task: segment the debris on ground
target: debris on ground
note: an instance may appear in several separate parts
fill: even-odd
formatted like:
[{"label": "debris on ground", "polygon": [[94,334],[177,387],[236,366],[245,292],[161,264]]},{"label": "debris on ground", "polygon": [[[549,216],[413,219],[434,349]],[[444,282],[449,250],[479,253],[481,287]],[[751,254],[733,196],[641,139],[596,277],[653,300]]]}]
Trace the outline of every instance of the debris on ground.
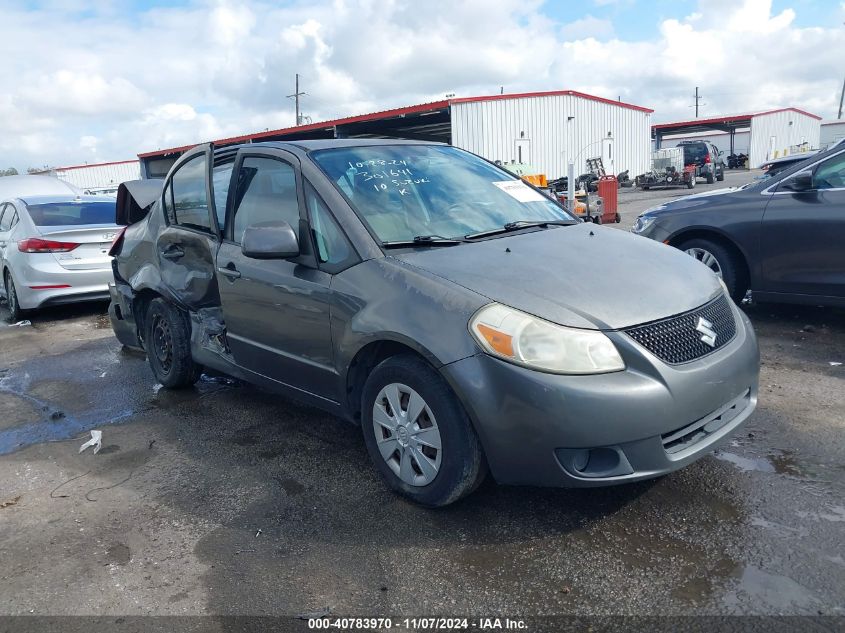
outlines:
[{"label": "debris on ground", "polygon": [[93,454],[97,454],[99,452],[102,446],[102,431],[98,430],[91,430],[91,439],[80,446],[79,453],[81,453],[89,447],[94,446]]},{"label": "debris on ground", "polygon": [[258,529],[255,535],[256,538],[260,535],[262,534],[262,529]]},{"label": "debris on ground", "polygon": [[49,417],[51,421],[57,421],[62,419],[65,417],[65,413],[63,411],[57,410],[51,413]]},{"label": "debris on ground", "polygon": [[331,611],[330,607],[326,606],[323,610],[309,613],[303,613],[296,616],[301,620],[309,620],[322,618],[330,615]]},{"label": "debris on ground", "polygon": [[7,501],[0,503],[0,509],[3,509],[10,506],[16,505],[19,500],[21,499],[21,495],[19,495]]},{"label": "debris on ground", "polygon": [[829,365],[833,367],[842,365],[842,362],[836,362],[832,361],[828,363],[830,364]]},{"label": "debris on ground", "polygon": [[15,323],[11,324],[10,323],[10,327],[24,327],[31,326],[32,324],[30,320],[22,320]]},{"label": "debris on ground", "polygon": [[222,384],[230,386],[234,386],[237,382],[236,380],[230,377],[222,375],[203,373],[200,377],[200,381],[206,383],[213,383]]}]

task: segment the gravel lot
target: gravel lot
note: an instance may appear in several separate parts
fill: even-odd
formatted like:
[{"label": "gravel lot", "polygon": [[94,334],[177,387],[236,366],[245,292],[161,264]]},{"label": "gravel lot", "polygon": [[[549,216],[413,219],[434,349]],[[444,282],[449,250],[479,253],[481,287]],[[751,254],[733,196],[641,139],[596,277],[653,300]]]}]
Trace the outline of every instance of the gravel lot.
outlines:
[{"label": "gravel lot", "polygon": [[[39,312],[29,327],[0,326],[0,614],[147,615],[228,614],[277,615],[319,612],[362,615],[733,614],[845,614],[845,441],[845,364],[845,332],[845,310],[752,304],[745,307],[759,333],[762,357],[760,405],[741,435],[717,453],[661,480],[606,489],[560,490],[499,487],[490,481],[465,502],[433,512],[407,504],[386,490],[370,466],[358,429],[322,413],[240,383],[210,379],[183,393],[158,390],[143,357],[123,351],[112,335],[102,304]],[[638,213],[664,199],[689,193],[684,189],[644,192],[621,191],[622,228],[627,230]],[[98,455],[77,452],[89,428],[103,430],[103,448]],[[746,181],[749,174],[728,172],[726,182],[696,187],[696,192]]]}]

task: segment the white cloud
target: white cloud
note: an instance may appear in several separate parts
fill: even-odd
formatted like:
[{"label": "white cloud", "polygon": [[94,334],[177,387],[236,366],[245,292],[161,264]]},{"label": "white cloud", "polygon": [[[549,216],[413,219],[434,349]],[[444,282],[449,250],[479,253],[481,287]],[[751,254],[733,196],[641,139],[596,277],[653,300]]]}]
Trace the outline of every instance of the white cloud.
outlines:
[{"label": "white cloud", "polygon": [[11,62],[0,67],[0,164],[33,165],[124,159],[143,151],[293,124],[293,76],[302,75],[303,109],[314,121],[443,98],[445,93],[485,94],[561,88],[577,89],[656,108],[655,121],[689,116],[694,86],[701,86],[709,114],[793,105],[830,117],[836,110],[841,79],[841,51],[845,49],[845,30],[838,23],[811,28],[796,27],[796,8],[773,13],[771,0],[707,0],[634,39],[620,39],[612,22],[589,15],[563,23],[549,19],[540,0],[500,0],[492,11],[488,0],[428,0],[424,6],[411,0],[318,0],[284,6],[264,0],[200,0],[181,8],[151,8],[136,16],[118,4],[54,0],[39,10],[4,7],[0,28],[0,53]]}]

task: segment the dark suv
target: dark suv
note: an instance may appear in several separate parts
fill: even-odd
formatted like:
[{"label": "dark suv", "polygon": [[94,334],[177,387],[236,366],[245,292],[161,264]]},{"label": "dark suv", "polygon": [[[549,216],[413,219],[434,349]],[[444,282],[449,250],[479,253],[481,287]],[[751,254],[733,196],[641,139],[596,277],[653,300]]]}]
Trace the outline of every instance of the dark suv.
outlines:
[{"label": "dark suv", "polygon": [[684,165],[696,165],[696,177],[700,177],[705,178],[708,184],[712,184],[714,180],[723,181],[725,165],[721,157],[722,152],[717,149],[713,144],[705,141],[685,141],[678,144],[677,147],[682,147],[684,151]]}]

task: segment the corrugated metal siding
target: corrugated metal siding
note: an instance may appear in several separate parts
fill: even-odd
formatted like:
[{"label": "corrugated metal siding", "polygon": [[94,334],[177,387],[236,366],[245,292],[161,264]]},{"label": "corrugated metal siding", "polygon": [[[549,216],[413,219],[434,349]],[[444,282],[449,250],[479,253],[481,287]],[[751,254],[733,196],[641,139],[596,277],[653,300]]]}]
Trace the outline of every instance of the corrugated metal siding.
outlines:
[{"label": "corrugated metal siding", "polygon": [[820,137],[820,120],[794,111],[783,111],[754,116],[751,121],[751,129],[749,155],[749,166],[753,168],[758,167],[768,160],[795,153],[791,148],[800,144],[804,141],[808,144],[808,148],[815,149],[819,147]]},{"label": "corrugated metal siding", "polygon": [[624,107],[588,100],[572,95],[556,95],[451,104],[452,144],[492,160],[517,161],[516,140],[530,139],[530,158],[522,160],[537,168],[550,179],[566,175],[570,158],[576,163],[576,175],[586,171],[586,159],[603,155],[603,140],[610,131],[612,135],[611,164],[605,159],[605,170],[615,174],[629,169],[632,178],[650,168],[651,139],[650,114]]},{"label": "corrugated metal siding", "polygon": [[[726,159],[730,151],[730,134],[718,132],[711,134],[693,134],[662,138],[661,145],[662,148],[673,147],[682,141],[690,141],[699,140],[708,141],[715,145],[719,150],[724,151],[723,159]],[[750,136],[750,132],[745,131],[735,133],[734,138],[734,151],[737,153],[747,153],[749,148]]]},{"label": "corrugated metal siding", "polygon": [[55,171],[57,177],[80,188],[86,188],[107,187],[111,185],[117,185],[123,182],[141,179],[139,160],[130,162],[87,166],[70,169],[59,169]]}]

